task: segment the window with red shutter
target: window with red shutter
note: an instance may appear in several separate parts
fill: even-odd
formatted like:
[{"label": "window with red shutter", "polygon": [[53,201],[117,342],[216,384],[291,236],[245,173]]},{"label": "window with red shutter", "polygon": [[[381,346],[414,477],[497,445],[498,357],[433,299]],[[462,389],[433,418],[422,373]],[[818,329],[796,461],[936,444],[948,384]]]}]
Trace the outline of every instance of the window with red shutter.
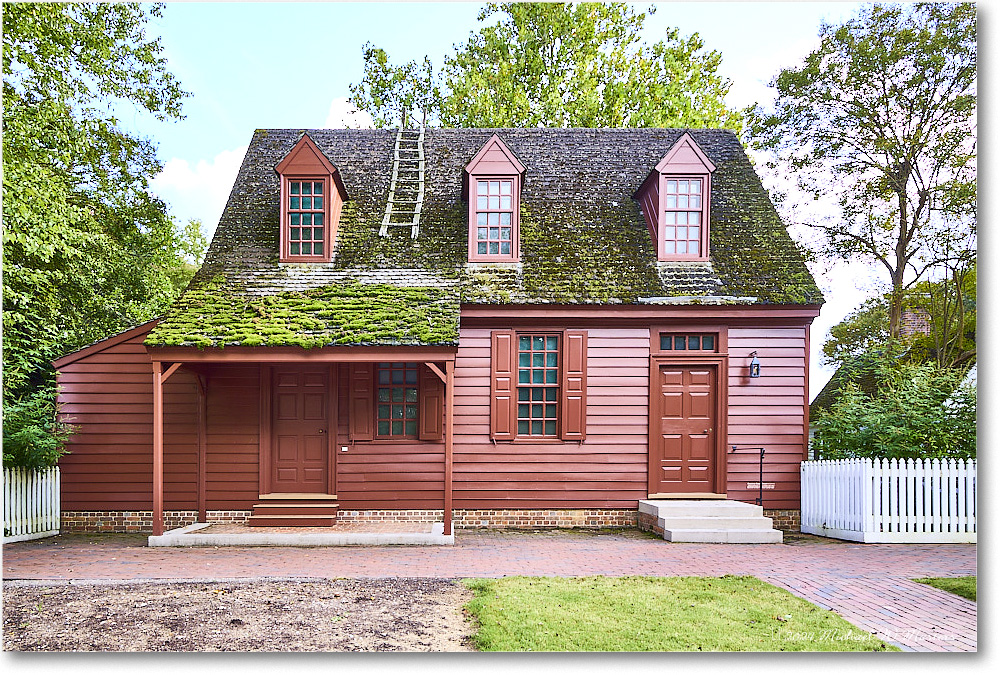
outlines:
[{"label": "window with red shutter", "polygon": [[512,440],[516,438],[560,438],[564,440],[584,440],[586,433],[586,375],[587,331],[565,330],[556,332],[538,331],[494,331],[492,335],[491,368],[491,437],[496,440]]}]

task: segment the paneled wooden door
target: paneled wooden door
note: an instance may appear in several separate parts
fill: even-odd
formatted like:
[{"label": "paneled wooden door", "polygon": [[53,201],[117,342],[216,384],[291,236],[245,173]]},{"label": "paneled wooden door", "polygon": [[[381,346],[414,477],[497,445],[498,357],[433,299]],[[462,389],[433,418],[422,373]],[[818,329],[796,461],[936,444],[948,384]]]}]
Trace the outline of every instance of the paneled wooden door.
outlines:
[{"label": "paneled wooden door", "polygon": [[273,440],[271,454],[271,491],[277,493],[315,493],[324,494],[328,492],[330,433],[329,414],[330,402],[329,369],[325,366],[274,366],[273,371],[273,424]]},{"label": "paneled wooden door", "polygon": [[652,391],[650,466],[649,493],[717,493],[716,477],[717,397],[717,371],[714,365],[679,365],[660,364],[655,371],[657,376]]}]

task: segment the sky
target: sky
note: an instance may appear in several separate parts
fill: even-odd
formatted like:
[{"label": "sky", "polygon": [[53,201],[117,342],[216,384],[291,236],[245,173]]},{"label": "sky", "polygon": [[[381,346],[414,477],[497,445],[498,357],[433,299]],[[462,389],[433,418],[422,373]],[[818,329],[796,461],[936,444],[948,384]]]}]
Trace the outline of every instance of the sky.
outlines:
[{"label": "sky", "polygon": [[[168,204],[175,220],[200,219],[210,236],[227,199],[250,138],[255,128],[317,128],[364,124],[363,117],[349,115],[349,85],[362,77],[362,48],[367,41],[385,49],[395,64],[429,56],[435,65],[480,26],[477,19],[481,4],[464,2],[304,3],[234,2],[209,3],[169,2],[149,30],[161,38],[168,67],[191,95],[184,104],[185,120],[161,123],[134,111],[123,116],[124,125],[155,140],[164,169],[153,181],[153,188]],[[683,36],[698,32],[707,48],[721,52],[720,74],[733,82],[726,101],[732,107],[771,103],[774,95],[767,85],[782,67],[795,67],[817,44],[820,23],[838,24],[850,18],[861,5],[853,2],[660,2],[647,20],[643,38],[651,43],[660,40],[667,29],[675,26]],[[875,291],[874,272],[861,264],[815,271],[827,301],[811,332],[811,397],[821,389],[833,371],[819,364],[818,353],[828,329]]]}]

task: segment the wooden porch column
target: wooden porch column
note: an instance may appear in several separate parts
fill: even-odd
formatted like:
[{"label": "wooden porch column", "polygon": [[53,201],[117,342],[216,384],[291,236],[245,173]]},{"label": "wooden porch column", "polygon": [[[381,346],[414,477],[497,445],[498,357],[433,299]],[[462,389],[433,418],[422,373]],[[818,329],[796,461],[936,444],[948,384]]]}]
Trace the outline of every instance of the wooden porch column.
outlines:
[{"label": "wooden porch column", "polygon": [[163,378],[162,361],[152,361],[153,389],[153,435],[152,444],[153,456],[152,497],[153,519],[153,536],[159,536],[164,532],[163,496]]},{"label": "wooden porch column", "polygon": [[197,482],[197,496],[198,522],[207,522],[207,504],[206,491],[207,469],[207,377],[200,373],[196,373],[198,392],[198,459]]},{"label": "wooden porch column", "polygon": [[452,534],[453,447],[454,399],[454,372],[455,364],[454,360],[447,360],[446,366],[445,417],[445,463],[444,486],[444,535]]}]

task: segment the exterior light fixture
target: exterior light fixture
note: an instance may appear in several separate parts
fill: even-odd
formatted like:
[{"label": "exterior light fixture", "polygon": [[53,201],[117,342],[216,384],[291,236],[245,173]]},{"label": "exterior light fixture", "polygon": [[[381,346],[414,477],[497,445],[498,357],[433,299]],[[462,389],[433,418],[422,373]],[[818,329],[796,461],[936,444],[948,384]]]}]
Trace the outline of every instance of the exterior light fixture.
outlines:
[{"label": "exterior light fixture", "polygon": [[760,378],[760,370],[761,366],[757,356],[757,352],[754,351],[750,353],[751,360],[749,366],[749,376],[752,378]]}]

